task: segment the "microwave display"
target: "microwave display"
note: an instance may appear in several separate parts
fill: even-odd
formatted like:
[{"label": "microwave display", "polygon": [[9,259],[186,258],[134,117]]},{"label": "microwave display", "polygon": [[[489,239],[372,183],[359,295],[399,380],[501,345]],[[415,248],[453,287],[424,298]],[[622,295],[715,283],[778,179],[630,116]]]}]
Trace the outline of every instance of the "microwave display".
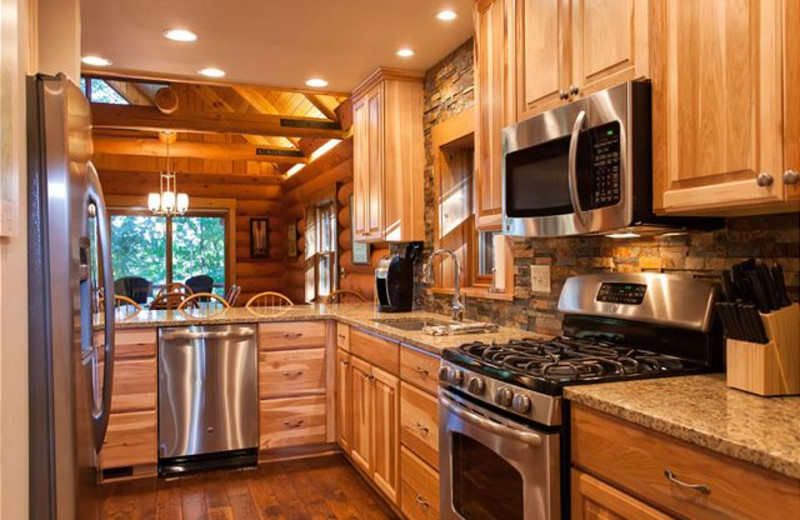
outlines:
[{"label": "microwave display", "polygon": [[[507,216],[517,218],[540,217],[569,214],[575,212],[570,197],[569,174],[569,151],[571,139],[569,135],[507,154],[505,158],[505,212]],[[582,131],[579,138],[576,159],[577,189],[582,209],[587,210],[619,204],[621,197],[621,153],[620,124],[615,121]]]}]

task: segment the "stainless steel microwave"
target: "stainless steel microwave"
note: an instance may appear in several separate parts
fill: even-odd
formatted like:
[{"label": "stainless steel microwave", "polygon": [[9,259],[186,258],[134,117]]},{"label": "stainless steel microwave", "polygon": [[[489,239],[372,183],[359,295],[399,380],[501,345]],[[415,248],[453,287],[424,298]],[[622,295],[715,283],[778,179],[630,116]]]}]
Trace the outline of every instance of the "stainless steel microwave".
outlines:
[{"label": "stainless steel microwave", "polygon": [[593,94],[504,129],[502,136],[503,230],[506,235],[529,236],[559,236],[608,233],[636,226],[660,225],[652,213],[651,126],[650,83],[645,81],[630,82]]}]

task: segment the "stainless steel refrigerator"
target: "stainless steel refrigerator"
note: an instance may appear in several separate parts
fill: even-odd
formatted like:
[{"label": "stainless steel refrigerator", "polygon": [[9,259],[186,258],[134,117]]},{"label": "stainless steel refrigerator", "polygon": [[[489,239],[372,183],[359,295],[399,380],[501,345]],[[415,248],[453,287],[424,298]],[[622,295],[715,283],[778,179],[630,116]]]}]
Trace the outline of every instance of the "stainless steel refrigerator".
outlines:
[{"label": "stainless steel refrigerator", "polygon": [[105,339],[103,345],[93,345],[93,304],[101,284],[106,302],[114,302],[109,222],[97,172],[91,162],[92,149],[90,105],[78,87],[67,77],[38,75],[28,80],[29,240],[30,519],[93,520],[99,516],[99,490],[96,467],[97,455],[105,437],[109,415],[114,362],[114,304],[105,305],[104,318]]}]

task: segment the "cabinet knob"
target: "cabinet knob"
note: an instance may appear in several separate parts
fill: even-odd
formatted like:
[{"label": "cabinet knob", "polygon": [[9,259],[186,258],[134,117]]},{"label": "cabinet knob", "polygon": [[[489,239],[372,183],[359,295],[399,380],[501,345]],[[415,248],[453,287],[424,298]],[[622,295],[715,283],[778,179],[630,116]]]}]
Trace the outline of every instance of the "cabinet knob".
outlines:
[{"label": "cabinet knob", "polygon": [[561,89],[559,91],[559,99],[565,100],[566,99],[570,96],[568,94],[565,90]]},{"label": "cabinet knob", "polygon": [[579,87],[578,87],[574,85],[570,85],[569,90],[569,95],[573,96],[578,94],[580,92]]},{"label": "cabinet knob", "polygon": [[800,173],[796,170],[788,169],[783,174],[783,183],[788,185],[792,185],[797,183],[800,178]]},{"label": "cabinet knob", "polygon": [[774,180],[771,174],[764,172],[760,172],[757,177],[757,185],[761,187],[767,187],[773,184]]}]

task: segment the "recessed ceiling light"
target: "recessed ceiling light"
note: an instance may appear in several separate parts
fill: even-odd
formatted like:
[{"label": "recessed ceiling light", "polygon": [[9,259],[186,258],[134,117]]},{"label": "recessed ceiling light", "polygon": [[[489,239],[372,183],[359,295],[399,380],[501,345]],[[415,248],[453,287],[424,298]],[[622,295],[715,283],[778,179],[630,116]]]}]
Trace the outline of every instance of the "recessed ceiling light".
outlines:
[{"label": "recessed ceiling light", "polygon": [[451,21],[457,19],[457,13],[450,9],[445,9],[440,11],[436,14],[436,18],[442,21]]},{"label": "recessed ceiling light", "polygon": [[166,38],[174,41],[183,42],[192,42],[197,40],[197,36],[194,32],[184,29],[166,29],[163,33]]},{"label": "recessed ceiling light", "polygon": [[92,66],[97,66],[102,67],[111,65],[111,60],[99,56],[93,55],[89,55],[88,56],[84,56],[81,60],[84,64]]},{"label": "recessed ceiling light", "polygon": [[305,84],[310,87],[324,87],[328,86],[328,82],[325,80],[321,78],[311,78],[306,81]]},{"label": "recessed ceiling light", "polygon": [[200,70],[199,73],[205,76],[214,78],[218,78],[226,76],[226,72],[218,68],[209,67]]},{"label": "recessed ceiling light", "polygon": [[411,57],[415,55],[415,51],[413,49],[407,48],[401,48],[396,52],[397,56],[404,57],[404,58]]}]

